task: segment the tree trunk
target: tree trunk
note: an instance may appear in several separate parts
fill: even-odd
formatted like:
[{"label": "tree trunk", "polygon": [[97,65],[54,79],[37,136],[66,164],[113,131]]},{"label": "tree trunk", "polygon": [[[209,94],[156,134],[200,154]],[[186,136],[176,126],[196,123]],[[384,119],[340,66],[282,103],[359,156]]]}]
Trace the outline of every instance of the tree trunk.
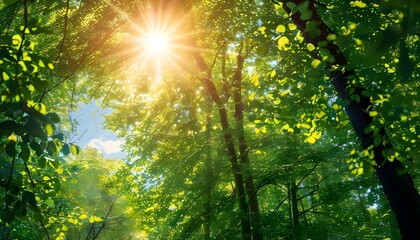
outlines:
[{"label": "tree trunk", "polygon": [[212,151],[211,136],[211,129],[212,125],[211,118],[212,103],[209,99],[207,104],[206,125],[206,141],[209,141],[207,145],[207,155],[205,164],[206,184],[206,197],[204,205],[204,239],[207,240],[211,239],[211,217],[212,213],[211,202],[212,197],[214,180]]},{"label": "tree trunk", "polygon": [[253,176],[248,153],[249,151],[247,143],[245,138],[244,123],[244,105],[241,92],[242,86],[242,73],[244,62],[244,57],[238,54],[237,59],[237,67],[234,76],[233,91],[235,106],[235,114],[236,126],[238,137],[240,156],[240,160],[245,178],[245,184],[249,198],[249,204],[250,216],[252,231],[252,236],[254,240],[263,240],[263,234],[261,228],[259,213],[259,206],[254,184]]},{"label": "tree trunk", "polygon": [[290,184],[291,184],[290,190],[291,200],[291,205],[292,217],[292,221],[294,232],[295,230],[295,229],[299,224],[299,217],[298,204],[297,191],[298,189],[296,183],[294,179],[292,179]]},{"label": "tree trunk", "polygon": [[[244,186],[243,174],[238,162],[238,159],[234,143],[232,134],[230,129],[229,124],[227,113],[222,100],[218,93],[210,72],[204,59],[199,52],[195,51],[193,54],[194,59],[200,71],[204,74],[206,74],[201,81],[203,82],[204,86],[212,100],[214,101],[218,108],[219,113],[220,121],[224,135],[224,139],[226,146],[234,177],[235,185],[237,193],[238,200],[241,217],[241,223],[242,239],[251,239],[251,228],[250,224],[249,213],[246,201],[246,194]],[[190,45],[197,49],[195,42],[191,42]]]},{"label": "tree trunk", "polygon": [[[372,132],[366,133],[364,129],[368,129],[373,120],[367,111],[372,105],[369,98],[361,93],[365,90],[360,87],[352,85],[348,78],[355,76],[355,71],[346,69],[347,60],[337,45],[327,39],[330,30],[317,13],[314,0],[290,0],[297,6],[303,3],[309,3],[308,10],[311,11],[311,17],[306,20],[302,20],[299,11],[293,12],[285,3],[283,6],[284,10],[291,15],[291,18],[302,33],[306,41],[320,47],[324,44],[326,50],[334,57],[334,61],[327,63],[332,81],[332,83],[341,99],[345,100],[349,102],[345,109],[353,127],[361,142],[364,149],[372,148],[374,155],[374,159],[377,165],[376,169],[376,173],[383,188],[399,227],[402,239],[417,239],[420,235],[420,196],[415,187],[411,177],[406,173],[398,173],[405,168],[400,161],[396,160],[392,162],[388,161],[382,154],[383,150],[389,149],[393,148],[389,141],[383,126],[377,135],[373,136]],[[316,35],[310,34],[308,27],[309,22],[315,23],[320,33]],[[373,137],[379,137],[386,144],[374,144]],[[354,91],[351,96],[347,90],[351,88]],[[361,100],[357,102],[353,96],[355,96]],[[320,59],[319,55],[313,56]]]}]

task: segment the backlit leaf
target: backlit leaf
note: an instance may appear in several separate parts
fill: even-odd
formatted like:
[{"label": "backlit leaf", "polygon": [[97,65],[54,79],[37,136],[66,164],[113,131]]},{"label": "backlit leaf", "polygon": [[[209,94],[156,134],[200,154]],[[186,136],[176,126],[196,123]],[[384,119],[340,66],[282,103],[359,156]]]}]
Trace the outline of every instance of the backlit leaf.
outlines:
[{"label": "backlit leaf", "polygon": [[276,32],[283,33],[286,31],[286,27],[283,25],[281,24],[277,26],[276,31]]},{"label": "backlit leaf", "polygon": [[314,68],[317,68],[319,66],[321,62],[319,59],[315,59],[311,62],[311,66]]},{"label": "backlit leaf", "polygon": [[310,136],[307,138],[307,142],[311,144],[314,144],[316,142],[316,138],[312,136]]}]

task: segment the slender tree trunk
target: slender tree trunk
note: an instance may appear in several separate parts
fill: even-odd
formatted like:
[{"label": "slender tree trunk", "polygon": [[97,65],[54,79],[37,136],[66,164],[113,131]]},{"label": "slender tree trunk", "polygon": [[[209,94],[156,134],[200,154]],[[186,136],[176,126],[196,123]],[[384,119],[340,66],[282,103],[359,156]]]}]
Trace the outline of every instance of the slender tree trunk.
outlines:
[{"label": "slender tree trunk", "polygon": [[206,172],[206,197],[204,205],[204,239],[208,240],[211,239],[211,217],[212,213],[211,206],[211,201],[213,189],[214,178],[213,167],[212,153],[211,134],[211,127],[212,125],[211,118],[212,103],[209,99],[207,104],[206,125],[206,140],[208,141],[207,148],[207,156],[205,164]]},{"label": "slender tree trunk", "polygon": [[237,67],[235,71],[234,78],[233,91],[235,106],[235,114],[236,126],[238,137],[240,156],[240,160],[244,174],[245,178],[245,184],[247,192],[249,199],[250,217],[252,229],[252,236],[254,240],[263,240],[263,235],[260,222],[259,210],[259,206],[254,184],[253,176],[248,153],[249,151],[247,143],[245,137],[245,133],[243,124],[244,122],[244,105],[241,92],[242,86],[242,73],[244,62],[244,57],[238,54],[237,59]]},{"label": "slender tree trunk", "polygon": [[[243,174],[238,162],[238,159],[233,139],[228,120],[227,112],[224,106],[222,99],[218,93],[210,72],[204,59],[199,52],[195,51],[193,54],[194,59],[197,65],[200,70],[204,74],[202,81],[209,95],[216,104],[217,105],[221,124],[224,135],[224,139],[226,146],[234,177],[236,191],[237,191],[238,200],[241,217],[241,223],[242,239],[251,239],[251,228],[250,224],[249,213],[246,201],[246,194],[244,185]],[[190,45],[196,48],[196,43],[192,41]]]},{"label": "slender tree trunk", "polygon": [[[211,69],[209,68],[200,52],[195,40],[191,34],[187,36],[184,44],[192,49],[191,53],[192,57],[196,63],[199,70],[202,75],[201,80],[210,97],[217,106],[226,146],[229,159],[233,173],[238,202],[240,213],[240,219],[242,239],[246,240],[251,239],[251,232],[252,232],[250,224],[249,213],[246,200],[246,194],[244,185],[243,174],[238,162],[237,154],[234,143],[233,138],[229,125],[227,112],[221,97],[217,90],[212,78]],[[181,16],[181,13],[187,14],[191,7],[185,0],[176,0],[166,1],[161,0],[157,1],[151,1],[152,6],[159,15],[174,14]],[[176,8],[179,12],[173,12]],[[192,29],[193,26],[188,26]]]},{"label": "slender tree trunk", "polygon": [[364,218],[364,222],[367,224],[369,224],[371,220],[370,214],[363,200],[364,197],[359,194],[358,195],[360,209],[362,213]]},{"label": "slender tree trunk", "polygon": [[[297,6],[303,3],[309,3],[308,10],[312,12],[310,19],[302,20],[299,10],[293,13],[292,9],[288,8],[287,4],[283,4],[284,10],[291,15],[291,18],[300,30],[307,42],[319,47],[323,46],[334,57],[334,61],[328,64],[330,75],[334,86],[340,98],[349,102],[345,109],[354,129],[360,140],[364,149],[372,148],[374,155],[374,159],[377,165],[376,172],[380,182],[398,223],[402,239],[417,239],[420,235],[420,196],[415,187],[410,175],[406,173],[398,173],[405,168],[400,161],[389,162],[382,154],[383,150],[393,148],[382,125],[378,134],[374,136],[372,132],[366,133],[364,129],[368,129],[373,120],[367,111],[372,105],[369,98],[361,93],[365,90],[361,87],[353,86],[349,79],[355,76],[355,72],[346,68],[347,60],[337,45],[326,39],[330,32],[328,27],[322,20],[316,10],[314,0],[290,0]],[[316,24],[319,31],[318,35],[311,34],[308,28],[308,23]],[[374,137],[380,137],[385,144],[374,144]],[[347,89],[352,89],[353,93],[350,95]],[[353,96],[356,96],[361,101],[356,101]],[[320,59],[319,55],[313,56]]]},{"label": "slender tree trunk", "polygon": [[292,201],[291,186],[291,182],[288,182],[287,188],[288,192],[287,190],[288,196],[288,213],[290,221],[290,224],[293,225],[293,221],[292,208]]},{"label": "slender tree trunk", "polygon": [[306,216],[305,209],[303,202],[303,201],[301,198],[299,201],[301,205],[301,208],[304,221],[305,225],[306,228],[308,225],[308,221]]},{"label": "slender tree trunk", "polygon": [[292,179],[291,184],[290,190],[291,200],[292,218],[292,222],[294,230],[299,224],[299,213],[298,208],[297,187],[296,183],[294,179]]}]

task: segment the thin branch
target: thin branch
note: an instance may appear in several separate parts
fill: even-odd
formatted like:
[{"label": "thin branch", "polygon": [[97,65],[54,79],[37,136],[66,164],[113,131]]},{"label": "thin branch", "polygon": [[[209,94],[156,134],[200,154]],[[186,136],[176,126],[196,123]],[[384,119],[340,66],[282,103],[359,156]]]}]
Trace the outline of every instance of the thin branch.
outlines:
[{"label": "thin branch", "polygon": [[280,207],[289,197],[290,196],[286,196],[283,200],[278,203],[280,204],[277,204],[273,211],[273,213],[277,213]]},{"label": "thin branch", "polygon": [[313,205],[309,208],[304,211],[300,212],[299,215],[305,214],[313,209],[326,203],[330,201],[332,198],[330,198],[326,199],[326,200]]},{"label": "thin branch", "polygon": [[70,0],[67,0],[66,3],[66,9],[64,17],[64,23],[63,36],[60,44],[58,53],[55,59],[55,62],[57,62],[59,57],[63,51],[64,47],[64,44],[67,36],[68,26],[68,17],[69,9],[70,3],[69,5]]},{"label": "thin branch", "polygon": [[346,226],[346,223],[345,223],[339,219],[330,215],[330,214],[324,212],[314,211],[310,211],[310,213],[317,214],[325,215],[326,216],[332,219],[337,222],[341,225]]},{"label": "thin branch", "polygon": [[32,175],[31,177],[30,171],[28,167],[26,162],[24,162],[25,169],[28,175],[32,188],[32,192],[35,192],[35,187],[36,185],[32,178]]},{"label": "thin branch", "polygon": [[114,201],[111,205],[107,213],[105,218],[102,223],[102,224],[99,229],[97,233],[94,235],[94,239],[95,239],[99,236],[100,232],[104,229],[105,225],[105,223],[109,217],[110,214],[112,210],[114,205],[116,202],[117,198],[116,197]]},{"label": "thin branch", "polygon": [[321,162],[322,161],[318,161],[311,170],[306,173],[298,183],[296,186],[299,187],[306,178],[312,173]]},{"label": "thin branch", "polygon": [[227,41],[224,41],[222,45],[218,50],[215,56],[211,65],[210,69],[214,69],[213,68],[216,62],[216,60],[220,53],[226,45],[227,43]]}]

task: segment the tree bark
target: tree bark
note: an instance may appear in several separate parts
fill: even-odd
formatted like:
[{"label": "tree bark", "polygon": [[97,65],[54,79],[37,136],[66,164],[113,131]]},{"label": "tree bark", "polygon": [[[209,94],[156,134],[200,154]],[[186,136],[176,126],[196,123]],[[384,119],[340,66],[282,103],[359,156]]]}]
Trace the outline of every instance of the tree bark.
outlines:
[{"label": "tree bark", "polygon": [[[241,217],[241,223],[242,239],[251,239],[251,228],[249,216],[249,212],[248,207],[246,201],[246,194],[244,186],[243,174],[238,162],[238,159],[234,143],[232,134],[230,128],[226,109],[213,81],[210,70],[199,52],[195,51],[193,54],[194,59],[199,69],[204,75],[202,80],[203,84],[209,95],[218,107],[220,121],[224,135],[224,139],[226,146],[234,177],[235,185],[237,193],[239,206]],[[198,49],[195,42],[191,42],[190,46],[192,46],[196,49]]]},{"label": "tree bark", "polygon": [[247,143],[245,138],[244,123],[244,105],[241,92],[242,86],[242,73],[244,62],[244,57],[238,54],[237,59],[237,66],[234,75],[233,91],[235,106],[235,114],[236,128],[238,137],[240,157],[240,161],[245,178],[245,184],[248,196],[249,196],[249,205],[250,216],[252,231],[252,236],[254,240],[263,240],[263,234],[261,228],[259,212],[259,206],[257,197],[254,185],[254,181],[248,153],[249,151]]},{"label": "tree bark", "polygon": [[[208,66],[200,52],[193,35],[188,35],[183,41],[184,44],[192,49],[191,54],[201,74],[200,79],[213,102],[215,103],[218,108],[220,123],[222,127],[224,139],[226,146],[229,159],[233,173],[237,196],[240,214],[240,219],[242,239],[246,240],[251,239],[251,228],[249,216],[249,211],[247,206],[243,175],[238,162],[238,158],[229,124],[227,112],[221,97],[217,90],[212,78],[211,70]],[[161,15],[174,14],[178,16],[182,14],[188,14],[191,8],[185,0],[178,0],[164,1],[160,0],[160,1],[151,2],[158,14],[158,16]],[[180,12],[173,12],[176,8]],[[188,27],[192,29],[192,25]]]},{"label": "tree bark", "polygon": [[294,178],[293,177],[290,183],[290,187],[291,203],[292,219],[292,221],[294,232],[296,227],[297,226],[299,225],[299,218],[298,201],[297,194],[298,186],[297,186]]},{"label": "tree bark", "polygon": [[[372,148],[376,165],[376,173],[382,186],[391,208],[395,215],[399,228],[402,239],[417,239],[420,235],[420,196],[415,187],[411,177],[408,173],[400,173],[404,168],[401,162],[396,160],[392,162],[388,161],[382,153],[384,150],[393,148],[382,125],[378,134],[385,144],[374,144],[374,136],[372,132],[365,132],[373,121],[373,117],[369,115],[367,110],[373,106],[369,98],[362,93],[364,89],[358,86],[353,86],[349,79],[355,76],[355,72],[346,68],[348,61],[337,45],[327,39],[330,32],[329,28],[320,17],[316,10],[314,0],[290,0],[297,6],[304,3],[308,5],[308,9],[312,14],[309,19],[302,20],[300,12],[289,8],[285,2],[282,7],[291,17],[294,22],[302,33],[306,41],[320,47],[324,44],[325,48],[335,59],[327,64],[332,82],[340,98],[349,102],[345,109],[348,116],[355,131],[361,142],[364,149]],[[310,34],[308,27],[308,23],[315,24],[321,33],[316,35]],[[350,95],[347,89],[352,89],[353,93]],[[352,96],[357,96],[360,100],[359,102]],[[314,58],[321,58],[317,53]]]},{"label": "tree bark", "polygon": [[204,239],[207,240],[211,239],[211,223],[212,217],[211,219],[212,214],[211,201],[213,193],[214,175],[213,170],[214,172],[213,163],[212,150],[211,137],[211,133],[212,121],[211,112],[213,104],[212,104],[211,100],[207,100],[207,104],[206,108],[207,112],[206,117],[206,140],[209,141],[207,148],[207,153],[205,166],[206,166],[205,175],[206,173],[206,197],[204,205]]}]

